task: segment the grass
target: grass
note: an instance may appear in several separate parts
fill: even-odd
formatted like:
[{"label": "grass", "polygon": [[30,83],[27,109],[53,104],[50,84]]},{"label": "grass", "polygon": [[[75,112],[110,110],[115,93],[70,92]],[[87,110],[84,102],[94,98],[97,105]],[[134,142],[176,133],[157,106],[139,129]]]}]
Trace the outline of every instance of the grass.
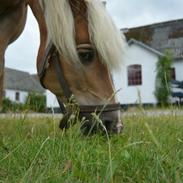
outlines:
[{"label": "grass", "polygon": [[66,132],[58,130],[58,120],[53,118],[28,118],[24,117],[18,118],[10,118],[0,119],[0,182],[7,183],[98,183],[141,183],[145,182],[150,183],[179,183],[183,182],[183,116],[165,116],[151,117],[143,115],[138,115],[134,116],[126,116],[124,119],[125,128],[122,134],[118,135],[114,135],[107,139],[105,135],[98,134],[88,137],[81,135],[78,124]]}]

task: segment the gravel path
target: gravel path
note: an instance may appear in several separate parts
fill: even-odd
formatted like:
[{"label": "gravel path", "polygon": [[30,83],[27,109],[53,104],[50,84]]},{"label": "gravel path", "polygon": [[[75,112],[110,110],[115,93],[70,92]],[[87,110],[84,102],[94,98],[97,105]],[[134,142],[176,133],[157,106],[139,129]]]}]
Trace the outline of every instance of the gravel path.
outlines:
[{"label": "gravel path", "polygon": [[[152,110],[132,111],[122,112],[122,116],[135,116],[139,115],[154,116],[164,116],[168,115],[177,116],[183,116],[183,110],[180,109],[176,110],[177,109],[169,110],[162,110],[154,109],[156,110]],[[57,114],[43,113],[0,113],[0,117],[1,119],[4,118],[36,118],[62,118],[63,115],[61,114],[55,113]]]},{"label": "gravel path", "polygon": [[63,115],[61,114],[57,114],[41,113],[1,113],[0,116],[0,118],[26,118],[24,117],[29,118],[62,118]]},{"label": "gravel path", "polygon": [[171,109],[164,110],[160,110],[156,109],[158,110],[154,109],[156,110],[144,110],[140,111],[126,112],[123,113],[123,116],[134,116],[139,115],[154,116],[164,116],[168,115],[175,116],[183,116],[183,110],[179,109],[178,110],[176,109],[171,110]]}]

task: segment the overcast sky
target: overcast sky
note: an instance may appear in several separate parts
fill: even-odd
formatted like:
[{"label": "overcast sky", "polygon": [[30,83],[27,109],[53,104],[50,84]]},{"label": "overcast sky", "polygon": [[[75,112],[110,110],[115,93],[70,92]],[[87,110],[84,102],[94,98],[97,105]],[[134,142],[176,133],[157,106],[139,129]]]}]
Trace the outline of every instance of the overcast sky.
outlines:
[{"label": "overcast sky", "polygon": [[[178,19],[183,18],[183,0],[107,0],[107,9],[111,15],[116,24],[120,28],[128,28],[160,22],[165,21]],[[28,18],[25,29],[23,33],[16,42],[9,46],[6,52],[6,67],[12,68],[25,71],[32,73],[36,73],[36,57],[38,48],[39,40],[39,36],[38,27],[36,22],[30,10],[29,10],[28,14]]]}]

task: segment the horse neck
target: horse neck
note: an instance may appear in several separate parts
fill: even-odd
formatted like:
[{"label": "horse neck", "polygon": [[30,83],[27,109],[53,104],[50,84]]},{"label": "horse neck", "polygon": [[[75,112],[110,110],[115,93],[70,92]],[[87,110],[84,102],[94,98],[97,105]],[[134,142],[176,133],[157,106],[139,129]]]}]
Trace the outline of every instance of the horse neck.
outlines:
[{"label": "horse neck", "polygon": [[38,0],[27,0],[27,2],[31,9],[36,19],[39,26],[40,36],[40,44],[37,57],[37,68],[39,64],[40,63],[44,56],[45,51],[47,46],[47,40],[48,38],[46,25],[44,15],[44,13],[42,9]]}]

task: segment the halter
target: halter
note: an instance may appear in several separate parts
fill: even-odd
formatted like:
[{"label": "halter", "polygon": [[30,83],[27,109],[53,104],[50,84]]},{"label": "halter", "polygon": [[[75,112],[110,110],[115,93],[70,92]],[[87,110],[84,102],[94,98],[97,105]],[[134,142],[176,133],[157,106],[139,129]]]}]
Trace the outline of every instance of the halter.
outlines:
[{"label": "halter", "polygon": [[[51,42],[46,49],[44,57],[38,66],[38,75],[41,83],[44,88],[46,88],[43,83],[44,77],[49,66],[49,62],[51,59],[51,61],[54,65],[54,67],[56,74],[57,79],[59,83],[60,87],[64,94],[65,98],[69,101],[69,100],[73,94],[70,89],[63,73],[63,70],[61,65],[60,62],[59,54],[55,47]],[[114,103],[116,104],[100,105],[80,105],[79,107],[81,116],[82,115],[87,115],[94,112],[99,113],[111,112],[120,110],[120,104],[118,103]],[[65,114],[67,114],[71,112],[67,110],[63,102],[56,96],[62,113]]]}]

